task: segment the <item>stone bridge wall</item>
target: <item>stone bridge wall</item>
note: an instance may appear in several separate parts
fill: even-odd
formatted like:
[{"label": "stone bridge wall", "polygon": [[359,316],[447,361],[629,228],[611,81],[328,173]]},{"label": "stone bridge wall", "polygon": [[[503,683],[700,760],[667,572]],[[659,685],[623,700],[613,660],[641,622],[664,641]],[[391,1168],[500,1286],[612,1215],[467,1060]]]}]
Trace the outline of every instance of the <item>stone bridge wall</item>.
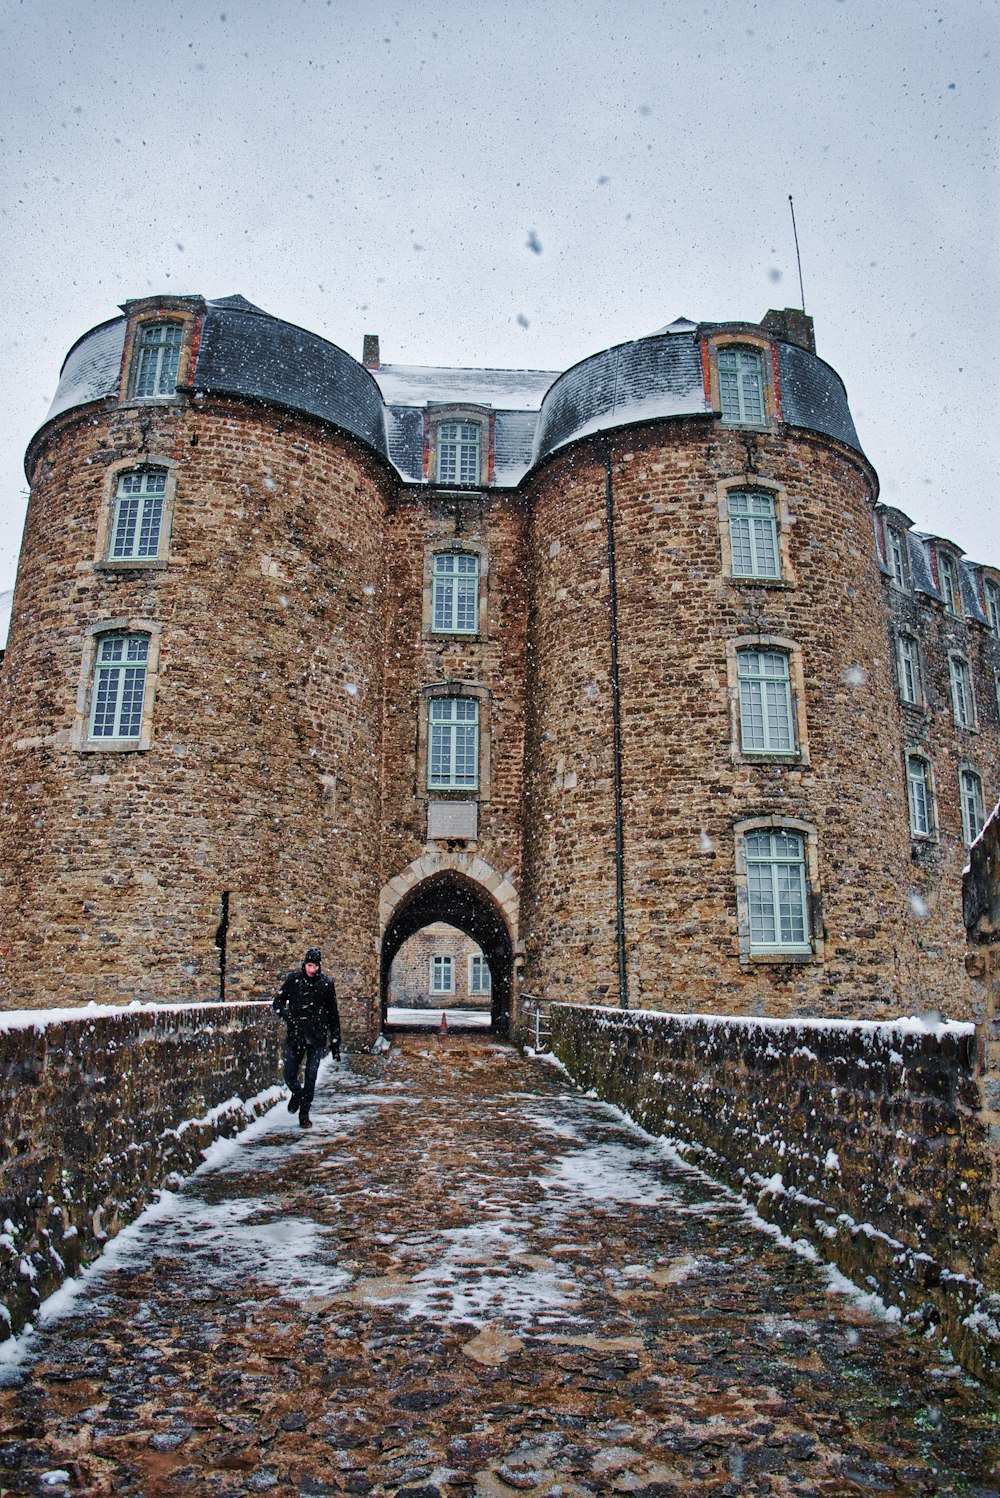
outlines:
[{"label": "stone bridge wall", "polygon": [[992,1163],[988,1120],[982,1112],[973,1025],[730,1018],[723,1019],[554,1004],[552,1011],[552,1048],[581,1086],[618,1105],[647,1130],[674,1140],[682,1151],[755,1204],[759,1214],[795,1239],[803,1238],[862,1288],[872,1289],[917,1327],[940,1326],[963,1367],[1000,1385],[1000,1264],[990,1198]]},{"label": "stone bridge wall", "polygon": [[268,1005],[248,1004],[15,1012],[0,1016],[0,1340],[32,1320],[42,1299],[99,1254],[106,1241],[133,1219],[174,1172],[187,1173],[201,1163],[202,1150],[217,1137],[236,1134],[276,1098],[280,1032]]}]

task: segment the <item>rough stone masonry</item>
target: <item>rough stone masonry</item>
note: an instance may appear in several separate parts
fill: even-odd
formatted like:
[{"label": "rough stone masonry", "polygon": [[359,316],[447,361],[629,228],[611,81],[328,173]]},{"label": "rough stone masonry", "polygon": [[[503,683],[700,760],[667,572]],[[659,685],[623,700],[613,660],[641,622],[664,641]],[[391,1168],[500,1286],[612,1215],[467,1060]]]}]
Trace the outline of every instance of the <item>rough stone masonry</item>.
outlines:
[{"label": "rough stone masonry", "polygon": [[281,1106],[119,1239],[65,1314],[45,1325],[0,1395],[0,1486],[12,1494],[163,1495],[354,1494],[403,1498],[574,1498],[629,1493],[658,1498],[712,1495],[998,1494],[996,1403],[930,1344],[875,1314],[814,1263],[784,1248],[739,1201],[603,1104],[574,1090],[559,1072],[498,1045],[426,1035],[327,1073],[318,1098],[316,1132],[304,1138]]}]

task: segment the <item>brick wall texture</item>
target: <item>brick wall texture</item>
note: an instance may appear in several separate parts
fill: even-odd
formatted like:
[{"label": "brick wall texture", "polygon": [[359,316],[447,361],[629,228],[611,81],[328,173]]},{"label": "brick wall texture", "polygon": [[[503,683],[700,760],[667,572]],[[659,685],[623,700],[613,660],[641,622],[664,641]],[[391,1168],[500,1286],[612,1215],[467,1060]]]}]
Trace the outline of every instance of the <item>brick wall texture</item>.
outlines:
[{"label": "brick wall texture", "polygon": [[651,1133],[671,1138],[690,1158],[749,1198],[760,1215],[794,1239],[804,1238],[862,1288],[873,1288],[919,1330],[940,1327],[963,1366],[1000,1387],[1000,1262],[991,1198],[992,1160],[975,1069],[975,1031],[966,1024],[924,1029],[891,1024],[819,1023],[743,1019],[717,1020],[556,1004],[551,1011],[552,1047],[578,1084],[622,1108]]},{"label": "brick wall texture", "polygon": [[[0,678],[0,978],[13,1006],[264,998],[314,942],[339,983],[346,1032],[371,1040],[379,1024],[381,935],[393,902],[413,895],[413,869],[454,870],[485,904],[503,886],[503,919],[525,990],[542,998],[604,1002],[624,984],[632,1006],[728,1013],[886,1017],[938,1007],[954,1018],[981,1018],[981,997],[966,976],[958,891],[964,852],[954,796],[941,796],[940,837],[917,847],[908,826],[903,754],[915,725],[899,704],[890,615],[871,523],[876,480],[861,456],[833,439],[782,425],[749,432],[701,415],[624,427],[575,441],[529,472],[519,489],[461,492],[404,482],[382,459],[332,425],[244,399],[183,393],[161,403],[96,402],[49,422],[29,451],[31,490],[9,645]],[[74,739],[88,630],[130,618],[154,624],[160,647],[148,749],[83,751]],[[748,953],[739,827],[748,820],[801,827],[809,848],[812,951],[782,960]],[[429,837],[426,765],[427,703],[434,692],[476,694],[483,730],[476,838]],[[940,759],[942,788],[973,745],[989,803],[1000,787],[1000,737],[985,678],[975,685],[984,707],[977,731],[952,744],[938,662],[959,627],[978,678],[988,671],[994,646],[981,622],[941,620],[937,604],[919,603],[933,687],[918,728]],[[755,759],[737,748],[734,641],[780,641],[792,664],[801,752]],[[176,484],[169,549],[162,566],[117,568],[103,562],[99,539],[120,467],[169,462]],[[766,487],[781,498],[784,573],[776,583],[735,581],[726,574],[725,486]],[[427,612],[432,551],[465,546],[484,561],[479,633],[434,635]],[[607,477],[614,515],[621,738],[622,931],[617,930],[615,777]],[[444,881],[433,919],[450,918]]]},{"label": "brick wall texture", "polygon": [[39,1305],[66,1278],[96,1258],[109,1238],[135,1218],[172,1173],[187,1174],[201,1163],[202,1150],[216,1138],[235,1135],[276,1097],[281,1028],[268,1008],[250,1003],[171,1009],[102,1011],[0,1028],[0,1320],[0,1339],[34,1319]]}]

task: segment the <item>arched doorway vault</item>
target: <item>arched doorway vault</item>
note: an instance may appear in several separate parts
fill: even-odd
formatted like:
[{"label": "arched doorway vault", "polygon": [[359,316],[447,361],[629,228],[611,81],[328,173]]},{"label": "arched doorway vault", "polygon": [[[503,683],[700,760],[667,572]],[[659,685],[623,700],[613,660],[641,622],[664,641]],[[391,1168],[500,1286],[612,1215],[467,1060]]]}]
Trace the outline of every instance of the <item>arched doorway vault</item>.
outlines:
[{"label": "arched doorway vault", "polygon": [[380,974],[381,1017],[384,1025],[392,961],[406,940],[428,925],[442,921],[462,931],[481,947],[492,975],[491,1026],[493,1033],[506,1038],[510,1029],[518,895],[511,884],[482,860],[460,855],[453,863],[431,858],[418,860],[383,888],[380,901],[381,933]]}]

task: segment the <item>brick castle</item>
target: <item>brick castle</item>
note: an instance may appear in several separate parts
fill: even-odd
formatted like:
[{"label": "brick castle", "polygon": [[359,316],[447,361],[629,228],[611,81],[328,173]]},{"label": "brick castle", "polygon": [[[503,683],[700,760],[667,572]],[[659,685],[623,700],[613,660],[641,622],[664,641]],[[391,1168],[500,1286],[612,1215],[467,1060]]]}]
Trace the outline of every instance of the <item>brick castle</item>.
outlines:
[{"label": "brick castle", "polygon": [[26,453],[31,494],[0,691],[0,960],[7,1007],[264,997],[307,944],[322,943],[355,1035],[376,1033],[393,959],[410,937],[442,920],[466,933],[487,957],[496,1028],[517,1027],[520,995],[697,1012],[880,1018],[934,1007],[970,1019],[959,873],[1000,784],[1000,576],[878,501],[877,477],[861,450],[840,377],[815,354],[811,321],[796,310],[770,311],[760,323],[676,323],[559,372],[417,368],[380,363],[378,339],[367,338],[362,361],[242,299],[159,296],[132,301],[70,349],[51,412]]}]

